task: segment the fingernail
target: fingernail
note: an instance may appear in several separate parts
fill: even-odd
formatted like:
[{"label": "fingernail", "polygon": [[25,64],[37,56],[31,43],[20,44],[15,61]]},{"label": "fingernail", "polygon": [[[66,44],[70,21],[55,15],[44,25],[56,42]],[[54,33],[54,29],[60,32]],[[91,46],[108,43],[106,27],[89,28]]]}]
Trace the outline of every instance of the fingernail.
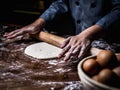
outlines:
[{"label": "fingernail", "polygon": [[67,62],[69,58],[67,57],[65,57],[64,60],[65,61]]},{"label": "fingernail", "polygon": [[79,55],[78,57],[80,60],[81,56],[81,55]]},{"label": "fingernail", "polygon": [[57,58],[60,59],[62,57],[58,56]]}]

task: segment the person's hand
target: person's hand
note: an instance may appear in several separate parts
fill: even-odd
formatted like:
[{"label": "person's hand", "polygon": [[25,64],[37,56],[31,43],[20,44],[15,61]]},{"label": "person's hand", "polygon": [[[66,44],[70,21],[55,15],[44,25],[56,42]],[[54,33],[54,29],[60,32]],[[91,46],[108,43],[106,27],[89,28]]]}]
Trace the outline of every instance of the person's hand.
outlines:
[{"label": "person's hand", "polygon": [[72,36],[67,38],[64,42],[61,47],[63,49],[61,53],[60,53],[58,57],[60,58],[61,57],[65,55],[64,60],[66,61],[70,59],[71,57],[76,56],[77,56],[78,59],[81,59],[87,50],[89,49],[91,42],[89,38],[87,38],[80,34],[81,35]]},{"label": "person's hand", "polygon": [[91,46],[91,42],[95,39],[100,37],[104,37],[104,32],[101,27],[97,25],[94,25],[90,27],[85,30],[79,34],[74,36],[68,37],[61,46],[62,50],[63,49],[59,55],[58,54],[58,58],[60,58],[64,56],[65,56],[64,59],[66,61],[70,60],[70,58],[74,57],[72,56],[77,56],[78,59],[82,59],[85,54],[90,47]]},{"label": "person's hand", "polygon": [[35,34],[39,32],[43,27],[45,23],[45,21],[44,20],[39,18],[39,19],[36,20],[36,21],[29,25],[25,26],[21,28],[8,33],[5,33],[4,36],[5,37],[9,39],[15,38],[15,37],[23,35],[27,33],[30,34]]}]

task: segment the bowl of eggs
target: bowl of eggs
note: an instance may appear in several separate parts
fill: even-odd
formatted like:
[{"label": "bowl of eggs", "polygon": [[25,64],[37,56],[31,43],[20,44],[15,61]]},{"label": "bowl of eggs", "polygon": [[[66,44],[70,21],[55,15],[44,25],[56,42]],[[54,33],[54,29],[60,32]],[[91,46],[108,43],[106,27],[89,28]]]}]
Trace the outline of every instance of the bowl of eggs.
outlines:
[{"label": "bowl of eggs", "polygon": [[120,54],[117,54],[119,55],[113,53],[113,52],[106,50],[102,50],[96,55],[94,55],[83,58],[79,63],[77,68],[78,70],[78,74],[81,81],[83,85],[83,89],[86,90],[120,90]]}]

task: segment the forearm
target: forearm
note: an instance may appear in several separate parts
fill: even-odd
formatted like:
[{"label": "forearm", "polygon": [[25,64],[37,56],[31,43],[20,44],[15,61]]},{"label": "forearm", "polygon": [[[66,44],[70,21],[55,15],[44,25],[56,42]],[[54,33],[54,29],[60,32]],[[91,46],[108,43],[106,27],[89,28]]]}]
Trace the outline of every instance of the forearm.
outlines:
[{"label": "forearm", "polygon": [[44,27],[46,23],[46,22],[43,18],[39,18],[33,22],[32,25],[37,26]]},{"label": "forearm", "polygon": [[109,30],[109,26],[110,28],[113,24],[114,26],[119,20],[120,22],[120,0],[112,0],[112,8],[110,12],[107,13],[109,14],[107,14],[99,20],[96,24],[100,26],[105,30]]},{"label": "forearm", "polygon": [[98,38],[106,36],[105,35],[105,31],[102,29],[103,28],[98,25],[94,25],[90,27],[85,30],[79,34],[79,35],[83,34],[81,35],[92,40],[94,40]]}]

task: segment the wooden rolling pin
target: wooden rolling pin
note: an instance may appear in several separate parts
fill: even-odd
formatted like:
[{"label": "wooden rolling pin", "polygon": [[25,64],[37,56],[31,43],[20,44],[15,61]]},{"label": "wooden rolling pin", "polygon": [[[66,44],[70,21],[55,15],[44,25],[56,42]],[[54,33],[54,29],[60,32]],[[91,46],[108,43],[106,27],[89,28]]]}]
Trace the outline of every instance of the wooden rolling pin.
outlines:
[{"label": "wooden rolling pin", "polygon": [[[41,31],[41,32],[35,35],[34,37],[42,41],[46,42],[55,46],[60,47],[60,46],[65,40],[65,38],[52,34],[47,32]],[[99,53],[100,49],[94,48],[90,48],[90,49],[87,53],[91,55],[97,55]]]},{"label": "wooden rolling pin", "polygon": [[[23,36],[19,36],[13,39],[11,39],[3,40],[3,42],[0,46],[3,46],[7,44],[11,43],[15,41],[18,41],[24,39],[28,39],[30,37],[33,37],[38,39],[39,40],[46,42],[55,46],[60,47],[61,45],[65,40],[65,38],[52,34],[44,31],[41,31],[40,33],[33,35],[28,36],[30,35],[26,34],[24,38],[21,37]],[[88,55],[97,55],[101,50],[102,49],[94,48],[93,47],[89,49],[86,53]],[[120,58],[120,53],[115,53],[118,58]]]},{"label": "wooden rolling pin", "polygon": [[47,32],[41,31],[41,32],[35,35],[35,39],[36,38],[42,41],[46,42],[55,46],[60,47],[60,45],[64,42],[65,38],[52,34]]},{"label": "wooden rolling pin", "polygon": [[[47,32],[41,31],[41,32],[35,35],[34,37],[42,41],[46,42],[55,46],[60,47],[61,45],[65,40],[65,38],[52,34]],[[89,49],[86,53],[87,56],[93,55],[97,55],[102,49],[94,48],[93,47]],[[120,53],[115,53],[117,57],[119,60],[120,63]]]}]

